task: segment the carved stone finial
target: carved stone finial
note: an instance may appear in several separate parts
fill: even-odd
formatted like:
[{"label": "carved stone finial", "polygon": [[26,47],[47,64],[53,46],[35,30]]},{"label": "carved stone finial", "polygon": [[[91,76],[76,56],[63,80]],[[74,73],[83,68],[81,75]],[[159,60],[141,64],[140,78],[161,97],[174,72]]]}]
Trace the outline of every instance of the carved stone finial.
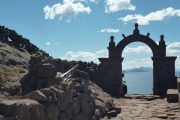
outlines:
[{"label": "carved stone finial", "polygon": [[126,38],[125,34],[122,34],[123,37]]},{"label": "carved stone finial", "polygon": [[110,39],[112,41],[114,41],[114,36],[111,36]]},{"label": "carved stone finial", "polygon": [[159,45],[162,46],[166,46],[164,39],[164,35],[161,35],[160,38]]},{"label": "carved stone finial", "polygon": [[138,27],[139,27],[138,23],[135,23],[134,27],[135,26],[134,32],[133,30],[133,34],[139,34],[139,30]]},{"label": "carved stone finial", "polygon": [[110,39],[109,45],[108,49],[111,50],[115,48],[114,36],[111,36]]},{"label": "carved stone finial", "polygon": [[160,40],[164,41],[164,35],[161,35],[160,38]]},{"label": "carved stone finial", "polygon": [[138,25],[139,27],[138,23],[135,23],[134,27],[135,25],[135,29],[138,29]]},{"label": "carved stone finial", "polygon": [[150,33],[147,33],[147,37],[150,37]]}]

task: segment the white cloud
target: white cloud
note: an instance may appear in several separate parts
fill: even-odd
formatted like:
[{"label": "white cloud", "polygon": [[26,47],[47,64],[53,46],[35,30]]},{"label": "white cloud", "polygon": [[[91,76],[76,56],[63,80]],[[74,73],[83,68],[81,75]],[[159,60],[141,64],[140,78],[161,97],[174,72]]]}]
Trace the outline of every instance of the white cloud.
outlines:
[{"label": "white cloud", "polygon": [[[98,58],[102,58],[100,57],[107,58],[108,56],[108,51],[105,49],[95,52],[86,52],[82,51],[74,52],[70,51],[65,54],[64,57],[60,57],[63,59],[70,60],[68,61],[75,60],[79,60],[89,62],[94,61],[92,62],[99,63]],[[126,60],[126,57],[129,57],[127,56],[125,56],[125,61],[124,59],[123,65],[123,69],[126,69],[138,67],[152,67],[152,62],[151,58],[136,58],[131,60],[131,59]],[[128,54],[137,55],[142,55],[146,54],[151,55],[148,53],[152,53],[150,48],[148,46],[144,46],[130,47],[126,46],[123,52],[123,56]],[[178,57],[176,61],[176,68],[179,69],[180,69],[180,42],[175,42],[168,45],[167,46],[167,56],[176,56]]]},{"label": "white cloud", "polygon": [[49,46],[51,43],[49,42],[44,43]]},{"label": "white cloud", "polygon": [[98,58],[101,57],[107,57],[108,55],[108,51],[104,49],[102,50],[100,50],[96,52],[89,52],[81,51],[75,52],[69,51],[64,55],[65,56],[60,58],[68,60],[70,61],[75,60],[80,61],[78,60],[89,62],[94,61],[92,62],[99,63]]},{"label": "white cloud", "polygon": [[45,17],[46,21],[48,19],[52,20],[57,16],[59,16],[59,19],[62,20],[64,19],[65,20],[68,22],[70,22],[72,18],[76,16],[81,13],[85,13],[90,14],[91,12],[91,11],[90,7],[86,7],[82,4],[83,3],[75,0],[64,0],[62,4],[60,3],[55,4],[52,6],[46,5],[44,8]]},{"label": "white cloud", "polygon": [[98,3],[100,1],[98,0],[90,0],[90,2],[94,3]]},{"label": "white cloud", "polygon": [[105,0],[106,5],[105,8],[105,13],[112,13],[117,12],[123,10],[134,10],[137,8],[135,6],[131,4],[131,0]]},{"label": "white cloud", "polygon": [[138,46],[136,47],[125,47],[124,52],[123,50],[123,54],[139,54],[146,53],[144,54],[148,53],[151,53],[152,52],[150,48],[147,46]]},{"label": "white cloud", "polygon": [[128,15],[124,17],[117,19],[120,20],[126,23],[130,21],[135,21],[141,25],[147,25],[152,21],[161,21],[170,16],[176,16],[180,17],[180,9],[175,9],[171,7],[167,7],[169,8],[159,10],[159,11],[152,12],[144,16],[140,14]]},{"label": "white cloud", "polygon": [[113,33],[117,33],[121,31],[119,29],[107,28],[105,29],[103,29],[97,32],[102,32]]},{"label": "white cloud", "polygon": [[153,63],[151,59],[152,58],[140,58],[142,59],[138,59],[128,60],[129,61],[125,60],[123,61],[122,64],[123,70],[128,69],[134,68],[145,67],[153,67],[152,63],[153,65]]},{"label": "white cloud", "polygon": [[167,47],[167,55],[176,55],[180,57],[180,42],[176,42],[169,44]]}]

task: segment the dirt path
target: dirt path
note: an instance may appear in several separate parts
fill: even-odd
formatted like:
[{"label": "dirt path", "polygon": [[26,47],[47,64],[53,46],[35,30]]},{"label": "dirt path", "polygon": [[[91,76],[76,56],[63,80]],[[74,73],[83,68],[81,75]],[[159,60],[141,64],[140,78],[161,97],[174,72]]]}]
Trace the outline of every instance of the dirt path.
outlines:
[{"label": "dirt path", "polygon": [[[111,120],[160,120],[164,119],[173,120],[180,120],[180,104],[178,103],[167,103],[166,99],[161,99],[156,97],[158,96],[147,95],[143,96],[144,95],[130,95],[129,98],[118,99],[114,99],[115,105],[121,107],[122,110],[120,114],[118,114],[118,116],[114,118],[109,119]],[[101,120],[106,120],[109,118],[105,117],[107,118],[105,118]]]}]

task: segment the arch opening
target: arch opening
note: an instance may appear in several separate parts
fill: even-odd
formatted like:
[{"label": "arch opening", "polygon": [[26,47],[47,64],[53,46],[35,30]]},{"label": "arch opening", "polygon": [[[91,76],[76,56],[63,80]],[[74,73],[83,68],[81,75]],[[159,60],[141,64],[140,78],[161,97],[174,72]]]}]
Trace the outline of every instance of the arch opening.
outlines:
[{"label": "arch opening", "polygon": [[134,42],[127,45],[126,46],[123,50],[122,55],[123,59],[122,63],[122,67],[123,79],[122,77],[123,82],[124,84],[124,81],[127,86],[127,94],[152,94],[153,92],[153,63],[151,58],[153,55],[152,51],[146,44],[139,42]]}]

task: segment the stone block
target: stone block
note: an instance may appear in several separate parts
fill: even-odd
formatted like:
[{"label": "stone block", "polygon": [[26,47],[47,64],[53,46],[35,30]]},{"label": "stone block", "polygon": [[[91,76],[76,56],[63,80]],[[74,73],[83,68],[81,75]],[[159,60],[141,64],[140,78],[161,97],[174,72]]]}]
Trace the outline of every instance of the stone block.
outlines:
[{"label": "stone block", "polygon": [[0,114],[1,114],[5,116],[17,116],[17,120],[47,120],[44,117],[44,107],[36,101],[34,100],[26,99],[23,99],[19,100],[4,100],[0,102]]},{"label": "stone block", "polygon": [[177,85],[178,91],[180,94],[180,77],[178,77],[177,80]]},{"label": "stone block", "polygon": [[176,89],[168,89],[167,92],[167,101],[170,103],[178,102],[179,95],[178,94],[178,90]]},{"label": "stone block", "polygon": [[46,115],[48,120],[58,120],[59,112],[58,106],[55,104],[49,103],[51,104],[46,104],[45,107]]},{"label": "stone block", "polygon": [[24,96],[26,97],[24,98],[31,99],[35,100],[39,102],[47,101],[47,98],[41,91],[37,90],[35,91],[34,91]]}]

